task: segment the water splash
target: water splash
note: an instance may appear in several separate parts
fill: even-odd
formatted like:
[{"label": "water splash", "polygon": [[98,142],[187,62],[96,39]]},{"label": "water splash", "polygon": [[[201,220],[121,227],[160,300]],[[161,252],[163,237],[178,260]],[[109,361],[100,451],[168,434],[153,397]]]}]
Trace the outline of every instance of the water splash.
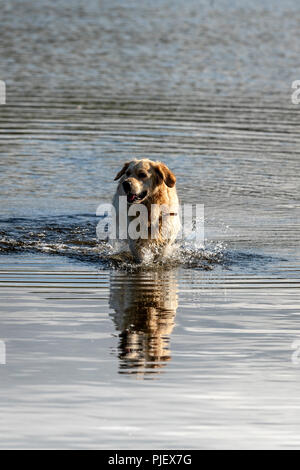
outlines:
[{"label": "water splash", "polygon": [[205,270],[211,270],[218,265],[228,269],[236,263],[247,263],[261,255],[238,252],[228,249],[226,243],[206,240],[204,245],[198,241],[195,233],[191,233],[175,244],[166,256],[162,257],[154,251],[146,253],[142,263],[137,263],[130,252],[126,243],[118,243],[113,246],[107,242],[98,240],[96,234],[96,228],[99,218],[89,214],[77,214],[73,215],[35,218],[0,218],[0,254],[21,253],[29,252],[63,256],[82,262],[95,264],[104,269],[114,269],[131,271],[167,269],[180,266],[184,268],[189,268]]}]

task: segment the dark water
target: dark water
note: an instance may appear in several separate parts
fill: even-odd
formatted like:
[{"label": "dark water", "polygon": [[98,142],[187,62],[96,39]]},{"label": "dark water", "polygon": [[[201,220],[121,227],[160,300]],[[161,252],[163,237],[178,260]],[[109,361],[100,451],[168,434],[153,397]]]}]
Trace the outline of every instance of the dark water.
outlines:
[{"label": "dark water", "polygon": [[[0,108],[0,346],[6,346],[6,364],[0,365],[0,406],[1,414],[0,437],[1,447],[124,448],[299,448],[300,346],[300,251],[299,107],[291,104],[291,82],[300,78],[298,54],[300,7],[296,1],[284,2],[183,1],[37,2],[16,0],[1,6],[0,77],[7,85],[7,105]],[[205,204],[205,248],[185,240],[172,262],[136,268],[125,258],[119,258],[96,239],[97,205],[110,201],[116,184],[112,180],[124,161],[138,156],[164,161],[176,172],[180,202]]]}]

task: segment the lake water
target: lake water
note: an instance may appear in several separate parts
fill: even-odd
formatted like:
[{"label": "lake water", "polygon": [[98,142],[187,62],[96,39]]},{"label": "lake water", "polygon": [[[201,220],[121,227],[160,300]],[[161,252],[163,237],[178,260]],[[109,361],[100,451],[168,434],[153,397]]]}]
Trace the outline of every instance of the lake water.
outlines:
[{"label": "lake water", "polygon": [[[7,85],[7,106],[0,106],[0,372],[0,448],[175,448],[182,449],[239,448],[300,448],[300,146],[299,107],[291,104],[291,82],[300,78],[299,49],[300,5],[295,1],[212,2],[174,0],[148,1],[15,1],[2,5],[0,77]],[[175,263],[137,269],[125,262],[117,267],[96,240],[97,205],[111,200],[116,184],[113,180],[124,161],[138,156],[164,161],[176,174],[180,202],[205,204],[205,250],[201,250],[191,243],[183,248]]]}]

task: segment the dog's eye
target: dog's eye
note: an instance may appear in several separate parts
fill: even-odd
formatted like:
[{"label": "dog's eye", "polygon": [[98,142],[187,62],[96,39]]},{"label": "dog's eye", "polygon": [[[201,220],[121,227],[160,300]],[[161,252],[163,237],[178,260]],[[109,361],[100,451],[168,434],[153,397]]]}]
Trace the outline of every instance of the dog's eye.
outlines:
[{"label": "dog's eye", "polygon": [[139,173],[139,178],[143,178],[142,179],[147,177],[147,174],[143,172]]}]

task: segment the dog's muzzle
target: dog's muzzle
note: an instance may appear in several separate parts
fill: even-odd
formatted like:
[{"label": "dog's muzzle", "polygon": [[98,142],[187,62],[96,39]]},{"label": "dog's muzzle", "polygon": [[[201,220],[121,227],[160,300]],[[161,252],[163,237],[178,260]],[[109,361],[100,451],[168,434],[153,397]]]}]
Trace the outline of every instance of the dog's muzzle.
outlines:
[{"label": "dog's muzzle", "polygon": [[127,196],[127,202],[131,204],[135,202],[143,200],[147,195],[147,191],[143,191],[142,193],[138,194],[132,192],[132,187],[130,182],[129,181],[125,181],[122,183],[123,187],[123,188]]},{"label": "dog's muzzle", "polygon": [[122,183],[123,187],[123,188],[126,194],[128,194],[131,190],[131,183],[129,181],[125,181]]}]

